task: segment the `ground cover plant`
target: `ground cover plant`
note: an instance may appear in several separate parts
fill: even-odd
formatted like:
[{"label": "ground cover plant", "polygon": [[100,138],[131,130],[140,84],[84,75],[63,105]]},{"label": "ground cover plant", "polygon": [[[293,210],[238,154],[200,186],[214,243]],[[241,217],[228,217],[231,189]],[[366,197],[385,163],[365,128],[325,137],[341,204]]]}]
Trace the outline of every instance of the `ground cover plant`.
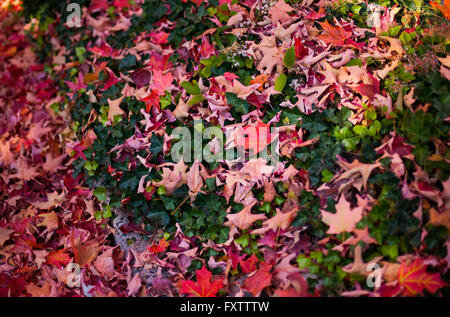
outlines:
[{"label": "ground cover plant", "polygon": [[[0,65],[0,296],[341,296],[449,296],[450,156],[448,149],[450,126],[450,5],[449,1],[395,0],[366,1],[356,0],[151,0],[7,1],[1,2]],[[181,144],[192,147],[180,161],[172,155]],[[182,128],[194,136],[187,140],[179,132]]]}]

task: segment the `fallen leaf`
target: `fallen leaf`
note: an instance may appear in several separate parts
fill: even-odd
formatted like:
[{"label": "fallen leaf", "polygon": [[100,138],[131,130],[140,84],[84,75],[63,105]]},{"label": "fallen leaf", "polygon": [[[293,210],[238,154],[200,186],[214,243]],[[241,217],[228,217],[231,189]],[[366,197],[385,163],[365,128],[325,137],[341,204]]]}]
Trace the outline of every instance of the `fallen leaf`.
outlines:
[{"label": "fallen leaf", "polygon": [[403,294],[407,296],[414,296],[418,294],[424,295],[422,294],[425,289],[431,293],[435,293],[441,288],[448,285],[440,278],[440,273],[427,273],[427,266],[422,259],[418,258],[409,264],[402,262],[400,269],[398,273],[398,279],[399,283],[403,288]]},{"label": "fallen leaf", "polygon": [[447,228],[450,232],[450,210],[445,210],[442,212],[437,211],[435,208],[430,208],[429,212],[430,216],[429,223],[430,223],[436,226],[443,226]]},{"label": "fallen leaf", "polygon": [[363,208],[361,207],[350,208],[350,204],[345,198],[342,194],[338,202],[335,206],[336,209],[336,213],[332,213],[322,210],[321,209],[322,217],[322,221],[328,225],[329,225],[328,234],[339,234],[343,232],[351,232],[354,228],[357,223],[362,219]]},{"label": "fallen leaf", "polygon": [[351,38],[352,34],[351,32],[347,31],[343,28],[340,26],[333,26],[326,20],[323,22],[319,22],[319,23],[324,30],[325,31],[324,33],[319,35],[318,38],[322,40],[327,44],[332,44],[336,46],[344,46],[345,43],[347,39]]},{"label": "fallen leaf", "polygon": [[120,107],[120,105],[122,101],[125,97],[125,95],[113,100],[107,99],[109,105],[108,116],[110,123],[113,123],[114,121],[114,116],[121,116],[125,114],[125,113]]},{"label": "fallen leaf", "polygon": [[66,249],[60,249],[60,250],[50,253],[47,258],[47,263],[53,265],[57,266],[59,268],[66,265],[70,262],[71,258],[67,252],[66,251],[65,253]]},{"label": "fallen leaf", "polygon": [[57,214],[53,211],[52,212],[40,214],[38,216],[44,219],[37,225],[40,226],[45,226],[49,232],[53,231],[58,228],[59,223]]},{"label": "fallen leaf", "polygon": [[248,229],[255,221],[260,220],[266,219],[266,216],[263,214],[252,214],[251,211],[252,207],[257,203],[253,202],[252,204],[245,206],[244,207],[240,212],[233,214],[228,214],[227,217],[228,221],[223,225],[230,226],[235,226],[242,230]]},{"label": "fallen leaf", "polygon": [[2,247],[5,242],[10,239],[10,234],[14,232],[14,230],[8,229],[4,227],[0,227],[0,247]]},{"label": "fallen leaf", "polygon": [[212,281],[212,274],[204,265],[201,270],[196,270],[197,281],[195,282],[189,280],[181,282],[181,293],[190,295],[188,297],[216,297],[216,293],[223,287],[223,277]]},{"label": "fallen leaf", "polygon": [[296,216],[298,211],[298,207],[294,207],[294,208],[287,212],[283,212],[278,208],[275,216],[263,222],[263,227],[252,231],[252,234],[263,234],[269,230],[272,230],[276,232],[281,229],[282,230],[287,229]]},{"label": "fallen leaf", "polygon": [[259,261],[257,257],[253,254],[247,259],[245,260],[240,260],[239,262],[241,266],[243,272],[247,274],[251,273],[257,270],[257,266],[256,265],[258,262]]},{"label": "fallen leaf", "polygon": [[267,287],[272,285],[272,275],[270,272],[273,266],[264,262],[261,262],[257,271],[252,275],[245,280],[244,284],[244,288],[250,292],[255,297],[259,296],[262,290]]}]

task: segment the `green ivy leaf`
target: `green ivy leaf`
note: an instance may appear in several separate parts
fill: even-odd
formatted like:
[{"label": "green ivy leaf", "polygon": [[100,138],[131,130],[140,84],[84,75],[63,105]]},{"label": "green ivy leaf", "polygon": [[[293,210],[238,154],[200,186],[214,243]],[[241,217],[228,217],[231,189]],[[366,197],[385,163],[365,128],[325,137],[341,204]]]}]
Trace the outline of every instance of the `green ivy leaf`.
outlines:
[{"label": "green ivy leaf", "polygon": [[187,82],[189,81],[185,81],[181,83],[181,85],[189,94],[194,95],[200,95],[201,93],[200,89],[197,82],[193,83]]},{"label": "green ivy leaf", "polygon": [[93,193],[97,198],[100,201],[105,201],[106,199],[106,189],[103,187],[97,187],[93,192]]}]

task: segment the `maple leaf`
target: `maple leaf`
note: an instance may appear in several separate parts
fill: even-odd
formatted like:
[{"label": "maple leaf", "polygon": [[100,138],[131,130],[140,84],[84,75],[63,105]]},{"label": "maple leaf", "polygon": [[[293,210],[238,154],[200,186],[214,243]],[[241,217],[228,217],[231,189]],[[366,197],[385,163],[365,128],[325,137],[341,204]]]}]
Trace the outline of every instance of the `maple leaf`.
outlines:
[{"label": "maple leaf", "polygon": [[250,227],[255,221],[260,220],[266,219],[266,216],[263,214],[252,214],[251,211],[252,207],[256,204],[256,201],[252,203],[252,204],[244,206],[244,207],[240,212],[233,214],[228,214],[227,216],[228,222],[225,223],[226,226],[235,226],[242,230],[244,230]]},{"label": "maple leaf", "polygon": [[169,244],[164,237],[157,243],[158,244],[154,243],[150,246],[147,247],[147,250],[151,253],[156,253],[154,254],[160,253],[165,251],[169,245]]},{"label": "maple leaf", "polygon": [[357,173],[361,174],[363,181],[364,188],[368,187],[367,186],[367,182],[370,175],[375,168],[379,168],[382,167],[381,163],[377,162],[373,164],[365,164],[360,162],[355,159],[352,163],[348,163],[343,161],[337,161],[337,162],[340,166],[346,170],[346,172],[345,172],[336,179],[335,178],[334,182],[338,182],[340,180],[348,178],[354,174]]},{"label": "maple leaf", "polygon": [[170,59],[171,54],[162,55],[156,52],[153,52],[151,56],[149,61],[149,65],[158,70],[163,71],[167,70],[167,69],[173,65],[169,61],[169,57]]},{"label": "maple leaf", "polygon": [[290,17],[287,13],[296,10],[290,6],[283,0],[278,0],[276,4],[269,10],[269,13],[271,17],[272,22],[275,26],[278,22],[284,23],[289,21]]},{"label": "maple leaf", "polygon": [[351,232],[354,228],[357,223],[362,219],[363,207],[357,207],[353,209],[350,208],[350,204],[345,198],[342,194],[337,204],[335,205],[336,211],[334,214],[323,210],[321,210],[322,216],[322,221],[328,225],[329,225],[328,234],[339,234],[343,232]]},{"label": "maple leaf", "polygon": [[257,266],[256,265],[258,262],[259,261],[257,257],[253,254],[247,259],[245,260],[240,260],[239,262],[241,266],[243,272],[247,274],[251,273],[257,270]]},{"label": "maple leaf", "polygon": [[245,280],[244,284],[244,288],[250,292],[255,297],[259,296],[262,290],[266,287],[270,286],[272,283],[272,275],[269,271],[272,269],[272,265],[264,262],[261,262],[257,271],[252,275]]},{"label": "maple leaf", "polygon": [[176,118],[180,120],[184,118],[189,116],[189,114],[188,112],[191,107],[192,106],[182,100],[182,98],[180,98],[178,104],[175,109],[172,113]]},{"label": "maple leaf", "polygon": [[62,163],[66,157],[68,155],[64,154],[63,154],[57,157],[54,157],[52,154],[48,153],[47,153],[45,157],[46,157],[46,161],[42,166],[45,172],[55,173],[58,169],[62,169],[63,168]]},{"label": "maple leaf", "polygon": [[90,12],[94,12],[102,10],[105,10],[105,12],[108,8],[108,1],[106,0],[92,0],[90,5],[89,10]]},{"label": "maple leaf", "polygon": [[35,177],[40,175],[41,174],[37,171],[37,167],[29,167],[26,157],[21,156],[11,165],[18,171],[14,174],[10,175],[10,179],[16,178],[27,181],[34,179]]},{"label": "maple leaf", "polygon": [[324,34],[319,35],[318,38],[322,40],[327,44],[332,44],[336,46],[343,46],[345,43],[347,39],[351,38],[352,34],[351,32],[345,30],[340,26],[333,26],[327,21],[323,21],[325,22],[319,22],[319,23],[325,31]]},{"label": "maple leaf", "polygon": [[114,265],[114,260],[112,256],[115,247],[111,247],[101,254],[96,260],[94,264],[95,268],[105,276],[107,280],[113,278],[116,272]]},{"label": "maple leaf", "polygon": [[263,158],[259,157],[261,158],[253,159],[244,164],[246,165],[240,170],[241,174],[248,174],[251,178],[252,181],[262,181],[264,175],[269,176],[270,176],[274,169],[274,167],[267,164],[267,161]]},{"label": "maple leaf", "polygon": [[274,296],[277,297],[307,297],[308,295],[308,284],[306,280],[301,274],[297,273],[293,273],[289,274],[289,282],[284,289],[279,289],[275,290]]},{"label": "maple leaf", "polygon": [[110,123],[113,123],[114,121],[114,116],[121,116],[125,114],[124,109],[123,111],[120,107],[120,105],[122,101],[125,97],[125,95],[113,100],[107,99],[109,105],[108,116]]},{"label": "maple leaf", "polygon": [[61,266],[65,266],[70,262],[71,258],[68,253],[65,253],[66,249],[60,249],[60,250],[50,253],[47,258],[47,263],[53,265],[58,266],[56,267],[61,268]]},{"label": "maple leaf", "polygon": [[283,60],[284,56],[279,49],[276,44],[276,39],[274,35],[272,36],[263,36],[262,41],[258,44],[252,44],[253,49],[260,51],[260,59],[256,68],[259,71],[264,73],[262,74],[271,75],[273,68],[277,65],[283,65]]},{"label": "maple leaf", "polygon": [[37,225],[39,226],[45,226],[47,229],[47,231],[52,231],[58,228],[58,217],[56,213],[52,211],[52,212],[40,214],[38,216],[44,219]]},{"label": "maple leaf", "polygon": [[277,195],[273,181],[269,181],[264,184],[264,201],[269,202],[273,201],[273,200],[276,196]]},{"label": "maple leaf", "polygon": [[239,81],[235,79],[234,78],[231,82],[228,80],[223,76],[216,76],[218,77],[214,77],[214,81],[220,86],[224,86],[222,89],[228,92],[236,94],[238,98],[242,99],[246,99],[249,95],[253,93],[255,88],[259,86],[258,84],[246,86],[244,85]]},{"label": "maple leaf", "polygon": [[152,42],[156,44],[167,44],[168,42],[168,38],[170,34],[165,32],[155,32],[153,31],[146,36],[150,37]]},{"label": "maple leaf", "polygon": [[289,212],[283,212],[278,208],[275,216],[263,222],[263,227],[252,231],[252,234],[263,234],[269,230],[274,230],[272,231],[278,232],[279,229],[284,230],[288,228],[293,220],[296,216],[298,211],[298,207],[293,207]]},{"label": "maple leaf", "polygon": [[70,236],[71,245],[73,250],[75,262],[82,267],[84,267],[90,264],[97,258],[99,251],[101,247],[98,244],[94,239],[86,242],[84,245],[80,242],[80,238],[75,239],[74,231],[73,230]]},{"label": "maple leaf", "polygon": [[315,20],[320,19],[325,16],[326,16],[325,8],[321,6],[317,12],[313,11],[312,11],[307,15],[304,17],[307,19]]},{"label": "maple leaf", "polygon": [[63,201],[64,201],[65,197],[64,191],[60,194],[59,195],[57,191],[55,191],[51,193],[47,193],[47,202],[33,202],[33,206],[40,209],[47,210],[55,207],[60,205]]},{"label": "maple leaf", "polygon": [[409,264],[402,262],[400,268],[398,272],[398,279],[399,283],[403,288],[403,294],[407,296],[413,296],[418,294],[422,294],[425,289],[431,293],[435,293],[441,288],[448,285],[440,278],[440,273],[428,273],[426,270],[427,266],[422,259],[418,258],[413,261]]},{"label": "maple leaf", "polygon": [[154,69],[156,70],[153,70],[153,75],[151,88],[156,90],[160,96],[163,95],[165,90],[169,90],[173,85],[172,86],[173,77],[172,73],[168,72],[167,74],[163,75],[163,73],[159,70]]},{"label": "maple leaf", "polygon": [[228,72],[225,72],[223,76],[226,77],[224,78],[232,82],[233,82],[234,79],[239,79],[239,75],[238,77],[235,73]]},{"label": "maple leaf", "polygon": [[203,58],[209,58],[215,51],[215,49],[213,45],[211,45],[207,37],[203,35],[202,38],[200,49],[200,53]]},{"label": "maple leaf", "polygon": [[370,236],[369,232],[369,228],[367,226],[363,229],[356,229],[356,228],[352,231],[357,235],[352,237],[351,237],[344,241],[343,244],[354,245],[358,243],[359,241],[363,241],[366,244],[370,244],[372,243],[377,244],[376,240]]},{"label": "maple leaf", "polygon": [[182,159],[176,164],[172,164],[168,163],[166,166],[172,165],[173,168],[165,167],[162,168],[163,173],[162,174],[162,180],[158,182],[153,181],[153,184],[158,187],[161,186],[165,186],[166,192],[169,194],[173,193],[177,188],[186,182],[186,171],[187,167]]},{"label": "maple leaf", "polygon": [[185,294],[189,294],[189,297],[216,297],[216,293],[223,287],[223,277],[212,281],[212,274],[204,265],[201,270],[196,270],[197,281],[195,282],[189,280],[181,282],[181,293]]},{"label": "maple leaf", "polygon": [[40,124],[33,124],[29,131],[28,132],[26,137],[27,139],[31,139],[35,141],[39,141],[40,137],[47,134],[53,129],[49,127],[45,128],[43,126],[43,121],[42,121],[38,123]]},{"label": "maple leaf", "polygon": [[[149,112],[150,112],[153,107],[154,107],[160,111],[160,98],[159,94],[157,90],[152,90],[150,94],[142,99],[146,104],[146,111]],[[181,97],[180,100],[181,102]]]}]

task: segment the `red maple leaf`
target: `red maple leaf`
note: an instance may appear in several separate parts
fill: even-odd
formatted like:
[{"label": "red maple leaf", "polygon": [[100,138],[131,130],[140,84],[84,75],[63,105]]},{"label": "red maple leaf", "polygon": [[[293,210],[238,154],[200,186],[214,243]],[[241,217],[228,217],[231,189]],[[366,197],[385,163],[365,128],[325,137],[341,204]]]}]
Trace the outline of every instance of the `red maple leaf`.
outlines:
[{"label": "red maple leaf", "polygon": [[165,238],[162,238],[157,244],[153,243],[152,245],[147,247],[147,250],[151,253],[157,254],[165,251],[169,245]]},{"label": "red maple leaf", "polygon": [[152,66],[156,69],[162,71],[163,71],[167,69],[172,66],[172,63],[169,62],[169,57],[170,59],[171,54],[162,55],[156,52],[153,52],[151,56],[148,64]]},{"label": "red maple leaf", "polygon": [[225,79],[227,79],[229,81],[233,82],[233,79],[237,79],[240,77],[238,76],[234,73],[230,72],[225,72],[224,75]]},{"label": "red maple leaf", "polygon": [[257,270],[257,266],[255,265],[258,263],[258,259],[253,253],[248,259],[244,260],[240,260],[240,264],[243,272],[247,274],[251,273]]},{"label": "red maple leaf", "polygon": [[427,266],[422,259],[417,259],[409,264],[402,262],[398,273],[398,279],[399,283],[403,288],[403,295],[410,296],[414,296],[418,294],[423,294],[423,290],[425,289],[431,293],[436,293],[438,289],[439,289],[447,285],[440,277],[440,273],[428,273],[426,270]]},{"label": "red maple leaf", "polygon": [[69,254],[65,252],[67,250],[63,249],[60,249],[60,250],[50,253],[47,258],[47,263],[50,264],[57,266],[59,269],[63,264],[64,266],[67,265],[69,263],[71,258],[70,258]]},{"label": "red maple leaf", "polygon": [[171,34],[164,32],[152,32],[147,35],[149,37],[150,37],[152,42],[156,44],[167,44],[168,42],[168,36]]},{"label": "red maple leaf", "polygon": [[204,265],[201,270],[196,270],[197,282],[190,281],[190,280],[181,282],[181,293],[185,294],[189,294],[189,297],[215,297],[216,293],[223,287],[223,278],[216,279],[211,282],[212,274]]},{"label": "red maple leaf", "polygon": [[247,126],[240,129],[239,133],[237,133],[235,137],[235,141],[236,145],[241,146],[246,150],[251,150],[255,155],[261,151],[271,142],[270,125],[258,120],[256,126]]},{"label": "red maple leaf", "polygon": [[167,90],[172,87],[173,76],[170,72],[164,75],[161,71],[155,69],[154,71],[153,78],[153,82],[151,88],[157,90],[158,94],[160,95],[164,95],[164,91]]},{"label": "red maple leaf", "polygon": [[149,112],[153,108],[151,107],[155,107],[159,110],[161,110],[160,107],[160,98],[158,93],[156,90],[152,90],[152,91],[149,96],[146,97],[142,99],[146,104],[146,111]]},{"label": "red maple leaf", "polygon": [[213,45],[212,46],[206,36],[204,36],[203,35],[202,40],[199,53],[200,53],[203,58],[207,58],[211,56],[211,55],[215,53],[215,49]]},{"label": "red maple leaf", "polygon": [[254,297],[260,296],[259,295],[264,288],[271,285],[272,275],[270,271],[273,266],[264,262],[261,262],[258,271],[251,276],[246,279],[244,283],[245,289],[252,293]]}]

